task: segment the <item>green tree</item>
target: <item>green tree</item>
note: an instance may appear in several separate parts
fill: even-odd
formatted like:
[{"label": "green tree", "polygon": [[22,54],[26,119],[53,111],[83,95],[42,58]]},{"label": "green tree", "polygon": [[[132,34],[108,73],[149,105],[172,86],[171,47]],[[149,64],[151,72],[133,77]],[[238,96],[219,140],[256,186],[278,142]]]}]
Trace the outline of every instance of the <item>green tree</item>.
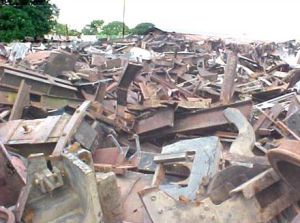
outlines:
[{"label": "green tree", "polygon": [[67,36],[77,36],[81,34],[80,32],[75,29],[69,29],[67,25],[66,24],[56,23],[52,31],[54,33],[58,35]]},{"label": "green tree", "polygon": [[151,28],[155,27],[155,25],[151,23],[141,23],[137,25],[136,26],[136,27],[131,30],[131,33],[134,34],[138,35],[142,35],[148,30]]},{"label": "green tree", "polygon": [[77,36],[81,35],[81,32],[80,32],[75,29],[71,29],[68,31],[68,35],[71,36]]},{"label": "green tree", "polygon": [[125,34],[129,34],[130,29],[124,23],[119,21],[114,21],[110,23],[104,26],[103,26],[101,34],[103,35],[110,36],[121,36],[123,32],[123,24],[124,24]]},{"label": "green tree", "polygon": [[53,33],[54,33],[58,35],[67,36],[68,34],[68,28],[66,24],[56,23],[53,29]]},{"label": "green tree", "polygon": [[55,24],[59,12],[58,8],[54,4],[50,4],[48,0],[0,0],[0,41],[8,42],[14,40],[21,40],[27,37],[38,37],[43,35],[49,33],[52,28]]},{"label": "green tree", "polygon": [[0,10],[0,41],[6,42],[10,42],[11,40],[18,39],[24,39],[24,37],[29,36],[34,36],[35,32],[34,26],[33,25],[28,14],[25,12],[12,7],[2,7]]},{"label": "green tree", "polygon": [[82,30],[82,33],[86,35],[95,35],[99,33],[100,33],[102,27],[104,23],[104,21],[102,20],[93,20],[90,24],[85,26]]}]

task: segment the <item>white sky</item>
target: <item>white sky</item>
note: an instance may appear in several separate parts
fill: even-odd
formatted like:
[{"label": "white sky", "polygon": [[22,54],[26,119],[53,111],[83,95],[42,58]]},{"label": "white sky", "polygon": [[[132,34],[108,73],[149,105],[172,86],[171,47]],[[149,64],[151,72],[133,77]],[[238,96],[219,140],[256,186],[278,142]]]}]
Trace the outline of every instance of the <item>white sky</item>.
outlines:
[{"label": "white sky", "polygon": [[[263,40],[285,40],[293,38],[300,39],[299,15],[300,7],[300,0],[126,0],[126,14],[125,23],[131,28],[141,22],[151,22],[163,30],[187,33],[204,34],[226,34],[235,37],[245,37]],[[116,20],[122,21],[123,4],[123,0],[50,0],[60,8],[60,14],[59,21],[79,30],[85,25],[90,23],[93,19],[102,19],[107,23]]]}]

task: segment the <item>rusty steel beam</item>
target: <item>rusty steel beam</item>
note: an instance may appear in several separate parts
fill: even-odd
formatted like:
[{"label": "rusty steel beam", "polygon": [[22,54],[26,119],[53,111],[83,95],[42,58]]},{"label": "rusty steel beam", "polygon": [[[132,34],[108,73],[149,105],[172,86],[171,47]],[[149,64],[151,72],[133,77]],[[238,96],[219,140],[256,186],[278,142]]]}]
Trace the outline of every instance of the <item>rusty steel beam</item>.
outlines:
[{"label": "rusty steel beam", "polygon": [[236,70],[238,61],[238,57],[236,53],[232,52],[231,51],[228,55],[226,68],[225,69],[224,79],[222,87],[220,99],[223,103],[224,104],[229,104],[231,101],[232,97],[234,93],[234,82],[236,75]]},{"label": "rusty steel beam", "polygon": [[22,69],[19,69],[7,66],[0,66],[0,86],[18,90],[21,82],[23,79],[29,85],[31,86],[31,93],[39,95],[45,95],[59,96],[73,98],[77,98],[76,94],[77,90],[76,87],[71,86],[71,82],[66,81],[56,78],[54,78],[48,75],[44,75],[34,72]]},{"label": "rusty steel beam", "polygon": [[136,64],[131,63],[127,63],[126,67],[125,65],[124,73],[122,74],[118,84],[117,91],[117,104],[122,106],[126,106],[127,104],[127,97],[128,89],[130,85],[133,81],[138,73],[143,67],[143,66]]},{"label": "rusty steel beam", "polygon": [[29,106],[30,104],[30,91],[31,87],[26,84],[24,80],[22,80],[17,95],[15,102],[10,115],[9,120],[14,120],[21,119],[22,117],[23,110],[25,106]]},{"label": "rusty steel beam", "polygon": [[75,112],[67,124],[64,128],[63,132],[56,145],[53,151],[52,155],[55,156],[59,156],[65,147],[72,136],[73,136],[80,125],[86,114],[86,112],[89,107],[91,103],[90,101],[85,101]]},{"label": "rusty steel beam", "polygon": [[196,96],[191,92],[183,88],[177,86],[172,83],[169,82],[165,80],[157,75],[152,74],[150,77],[151,80],[159,84],[160,84],[165,87],[172,89],[176,89],[182,94],[186,97],[198,97]]},{"label": "rusty steel beam", "polygon": [[135,123],[134,130],[136,134],[141,134],[155,130],[160,129],[164,127],[172,127],[174,124],[174,109],[172,108],[165,108],[158,110],[151,116],[144,119],[140,120]]},{"label": "rusty steel beam", "polygon": [[239,110],[245,117],[249,117],[251,113],[252,109],[252,100],[245,101],[236,103],[225,106],[221,106],[213,108],[202,110],[195,113],[191,113],[180,116],[182,117],[175,118],[174,126],[169,128],[165,128],[155,132],[147,134],[142,135],[142,139],[149,138],[158,138],[173,134],[186,132],[196,130],[205,130],[213,128],[219,127],[228,123],[223,113],[223,110],[229,107],[235,108]]}]

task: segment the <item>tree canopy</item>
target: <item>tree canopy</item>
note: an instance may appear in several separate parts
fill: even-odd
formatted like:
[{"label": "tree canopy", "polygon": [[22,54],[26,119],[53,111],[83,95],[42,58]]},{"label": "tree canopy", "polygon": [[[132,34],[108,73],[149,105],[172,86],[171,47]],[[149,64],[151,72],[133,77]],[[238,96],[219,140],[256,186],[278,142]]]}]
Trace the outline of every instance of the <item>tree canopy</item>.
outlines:
[{"label": "tree canopy", "polygon": [[86,35],[95,35],[99,34],[104,23],[104,21],[102,20],[94,20],[89,24],[87,25],[82,29],[82,33]]},{"label": "tree canopy", "polygon": [[52,31],[54,33],[58,35],[65,36],[77,36],[81,34],[80,32],[75,29],[70,29],[69,30],[68,25],[59,23],[56,23]]},{"label": "tree canopy", "polygon": [[[96,35],[106,37],[104,36],[114,37],[118,37],[122,36],[123,32],[123,25],[124,23],[120,21],[114,21],[107,24],[103,24],[106,23],[102,20],[93,20],[91,23],[86,25],[82,30],[82,34],[89,35]],[[148,22],[144,22],[139,24],[132,29],[130,29],[126,24],[124,25],[125,31],[124,35],[133,34],[140,35],[144,34],[147,30],[156,26],[153,24]]]},{"label": "tree canopy", "polygon": [[48,0],[0,0],[0,41],[8,42],[14,40],[21,40],[27,37],[38,37],[43,35],[49,33],[52,28],[56,22],[56,18],[59,12],[56,6],[52,4],[50,4]]},{"label": "tree canopy", "polygon": [[128,26],[123,23],[124,22],[117,21],[113,21],[113,22],[106,24],[108,25],[103,26],[101,34],[103,35],[112,36],[121,36],[123,33],[123,24],[124,24],[125,34],[129,34],[130,29],[129,28]]},{"label": "tree canopy", "polygon": [[136,27],[131,30],[132,34],[141,35],[145,33],[145,32],[151,28],[155,27],[155,25],[154,24],[145,22],[146,23],[141,23],[135,26]]}]

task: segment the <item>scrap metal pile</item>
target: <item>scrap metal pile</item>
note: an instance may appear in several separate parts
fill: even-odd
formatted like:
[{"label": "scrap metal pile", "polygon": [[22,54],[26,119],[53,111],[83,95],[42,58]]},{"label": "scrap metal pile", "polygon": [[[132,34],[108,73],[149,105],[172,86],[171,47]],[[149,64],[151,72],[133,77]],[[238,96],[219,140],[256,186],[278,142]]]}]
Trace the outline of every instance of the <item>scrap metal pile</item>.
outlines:
[{"label": "scrap metal pile", "polygon": [[81,42],[36,44],[16,43],[8,46],[0,45],[0,222],[36,222],[40,223],[53,222],[106,222],[111,223],[126,222],[138,223],[147,222],[264,223],[299,222],[300,160],[300,71],[297,67],[300,45],[294,41],[279,43],[256,42],[244,43],[237,41],[165,32],[155,29],[144,36],[92,43]]}]

